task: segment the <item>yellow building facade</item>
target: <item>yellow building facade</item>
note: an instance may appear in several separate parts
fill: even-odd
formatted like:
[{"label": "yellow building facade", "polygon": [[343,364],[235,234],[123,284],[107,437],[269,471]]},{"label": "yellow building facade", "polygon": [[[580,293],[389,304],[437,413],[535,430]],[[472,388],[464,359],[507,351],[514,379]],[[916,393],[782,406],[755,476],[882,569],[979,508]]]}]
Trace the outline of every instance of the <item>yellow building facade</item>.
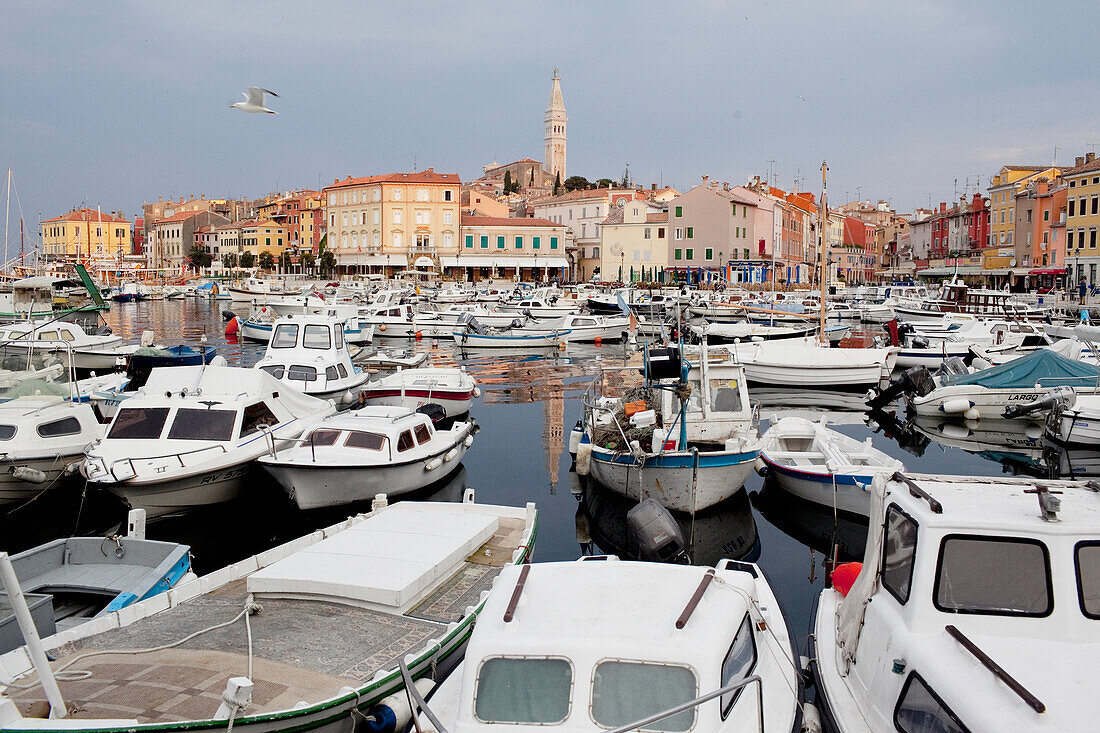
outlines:
[{"label": "yellow building facade", "polygon": [[339,180],[323,190],[327,222],[328,249],[336,256],[337,265],[348,272],[370,267],[382,267],[388,274],[414,265],[418,261],[439,268],[442,257],[457,255],[459,248],[460,207],[461,180],[457,174],[436,173],[430,168],[420,172],[388,174]]},{"label": "yellow building facade", "polygon": [[1098,242],[1100,226],[1100,159],[1096,158],[1095,153],[1090,153],[1082,158],[1077,158],[1078,165],[1063,172],[1063,177],[1066,182],[1066,217],[1065,221],[1067,261],[1074,272],[1069,282],[1074,285],[1084,279],[1091,287],[1100,283],[1100,246]]},{"label": "yellow building facade", "polygon": [[1015,217],[1015,197],[1031,180],[1045,176],[1051,181],[1059,174],[1060,169],[1051,167],[1031,166],[1003,166],[998,173],[991,177],[988,190],[990,195],[990,241],[981,245],[996,247],[1014,245]]},{"label": "yellow building facade", "polygon": [[67,214],[43,221],[40,226],[42,252],[52,258],[66,258],[83,262],[92,259],[106,260],[117,259],[132,252],[132,223],[121,217],[86,208],[72,211]]},{"label": "yellow building facade", "polygon": [[288,242],[289,232],[288,227],[273,220],[267,219],[241,224],[238,250],[242,253],[249,252],[257,257],[264,252],[268,252],[277,258],[281,255]]},{"label": "yellow building facade", "polygon": [[668,225],[669,217],[667,209],[653,206],[646,201],[634,200],[617,207],[601,224],[599,252],[586,263],[586,271],[602,281],[638,282],[644,280],[655,280],[657,270],[668,266]]}]

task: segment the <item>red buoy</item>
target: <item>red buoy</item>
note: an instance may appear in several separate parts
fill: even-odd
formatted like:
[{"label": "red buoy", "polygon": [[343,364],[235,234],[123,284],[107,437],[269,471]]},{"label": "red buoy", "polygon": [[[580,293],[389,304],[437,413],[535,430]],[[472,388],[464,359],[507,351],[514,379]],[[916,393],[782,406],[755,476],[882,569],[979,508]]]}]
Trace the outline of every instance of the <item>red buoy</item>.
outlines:
[{"label": "red buoy", "polygon": [[850,562],[837,565],[830,575],[831,584],[842,596],[846,597],[859,574],[863,564],[859,562]]},{"label": "red buoy", "polygon": [[239,321],[239,317],[234,317],[227,322],[225,330],[225,335],[228,336],[234,335],[238,332],[240,324]]},{"label": "red buoy", "polygon": [[594,342],[596,346],[601,346],[602,344],[602,337],[597,336],[596,338],[595,336]]}]

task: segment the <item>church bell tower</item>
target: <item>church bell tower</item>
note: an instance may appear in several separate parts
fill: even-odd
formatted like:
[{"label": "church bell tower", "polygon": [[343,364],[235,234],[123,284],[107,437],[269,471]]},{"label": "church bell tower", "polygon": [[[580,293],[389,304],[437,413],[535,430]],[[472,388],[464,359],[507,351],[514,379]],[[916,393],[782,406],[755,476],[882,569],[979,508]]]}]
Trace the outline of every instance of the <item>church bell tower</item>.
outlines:
[{"label": "church bell tower", "polygon": [[566,145],[567,137],[566,133],[567,117],[560,86],[560,82],[557,69],[555,69],[552,81],[552,89],[549,104],[545,114],[544,158],[543,167],[553,176],[560,174],[560,179],[563,183],[567,177],[566,170]]}]

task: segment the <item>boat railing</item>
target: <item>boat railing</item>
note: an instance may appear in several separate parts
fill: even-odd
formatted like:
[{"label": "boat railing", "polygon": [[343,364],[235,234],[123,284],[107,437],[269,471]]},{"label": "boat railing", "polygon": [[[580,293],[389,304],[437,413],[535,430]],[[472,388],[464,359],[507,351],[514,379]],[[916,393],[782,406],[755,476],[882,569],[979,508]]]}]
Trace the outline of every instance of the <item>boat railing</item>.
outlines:
[{"label": "boat railing", "polygon": [[136,476],[137,471],[134,465],[134,461],[146,462],[169,458],[176,458],[179,462],[181,468],[185,468],[186,464],[183,459],[187,456],[216,449],[220,449],[223,454],[228,453],[228,449],[221,444],[211,446],[207,446],[188,451],[184,451],[154,456],[129,457],[116,460],[111,463],[110,469],[112,473],[115,466],[121,463],[127,463]]}]

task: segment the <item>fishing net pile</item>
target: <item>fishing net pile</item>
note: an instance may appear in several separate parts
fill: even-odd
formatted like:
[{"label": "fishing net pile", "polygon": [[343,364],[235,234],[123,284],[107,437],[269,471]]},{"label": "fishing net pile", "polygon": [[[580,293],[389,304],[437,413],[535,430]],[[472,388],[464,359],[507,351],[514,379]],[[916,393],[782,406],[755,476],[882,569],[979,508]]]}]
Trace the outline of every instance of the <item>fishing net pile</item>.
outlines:
[{"label": "fishing net pile", "polygon": [[[594,424],[591,429],[591,437],[594,444],[613,451],[626,452],[630,451],[629,443],[637,440],[642,450],[648,452],[652,451],[652,437],[655,427],[662,427],[660,413],[660,390],[642,385],[632,388],[626,391],[615,408],[612,421]],[[641,427],[632,426],[627,411],[627,404],[643,402],[646,410],[653,410],[657,412],[657,426],[652,425]],[[690,396],[691,384],[680,384],[675,386],[675,394],[685,400]]]}]

